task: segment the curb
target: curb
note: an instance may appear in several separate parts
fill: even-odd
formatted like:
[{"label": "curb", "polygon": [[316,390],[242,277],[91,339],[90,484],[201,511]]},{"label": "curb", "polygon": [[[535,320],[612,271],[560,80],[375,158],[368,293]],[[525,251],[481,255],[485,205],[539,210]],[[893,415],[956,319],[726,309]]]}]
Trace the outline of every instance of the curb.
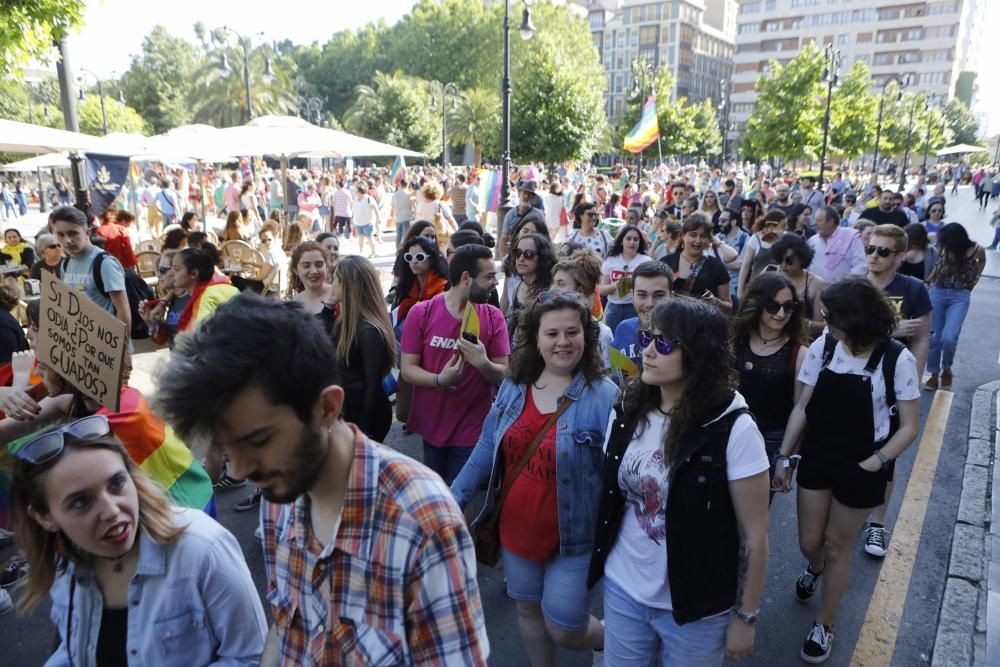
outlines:
[{"label": "curb", "polygon": [[1000,467],[994,466],[998,433],[996,419],[1000,411],[1000,380],[981,385],[973,396],[968,433],[968,448],[960,499],[952,541],[946,581],[931,663],[932,667],[958,665],[1000,665],[1000,521],[993,521],[994,514],[1000,517]]}]

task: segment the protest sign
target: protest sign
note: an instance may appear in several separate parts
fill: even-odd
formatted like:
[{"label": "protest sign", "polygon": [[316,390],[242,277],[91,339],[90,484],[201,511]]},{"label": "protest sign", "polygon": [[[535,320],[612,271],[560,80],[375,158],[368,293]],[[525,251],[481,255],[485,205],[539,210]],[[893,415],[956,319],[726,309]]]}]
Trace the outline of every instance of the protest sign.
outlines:
[{"label": "protest sign", "polygon": [[76,292],[49,272],[42,272],[43,283],[40,307],[39,338],[36,352],[39,361],[52,368],[75,387],[110,410],[118,412],[124,361],[128,341],[124,322],[95,304],[81,292]]}]

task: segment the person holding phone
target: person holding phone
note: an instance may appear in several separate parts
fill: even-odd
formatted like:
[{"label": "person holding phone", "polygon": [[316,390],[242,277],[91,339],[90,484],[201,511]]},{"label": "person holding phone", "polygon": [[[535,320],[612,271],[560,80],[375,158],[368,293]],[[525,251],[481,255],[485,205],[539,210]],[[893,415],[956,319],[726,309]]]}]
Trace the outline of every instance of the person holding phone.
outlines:
[{"label": "person holding phone", "polygon": [[732,310],[732,303],[730,296],[730,276],[721,261],[707,252],[710,247],[720,242],[712,236],[712,225],[704,214],[696,213],[689,216],[682,225],[683,246],[681,250],[667,256],[663,260],[674,273],[674,293],[699,298],[720,308],[727,314]]}]

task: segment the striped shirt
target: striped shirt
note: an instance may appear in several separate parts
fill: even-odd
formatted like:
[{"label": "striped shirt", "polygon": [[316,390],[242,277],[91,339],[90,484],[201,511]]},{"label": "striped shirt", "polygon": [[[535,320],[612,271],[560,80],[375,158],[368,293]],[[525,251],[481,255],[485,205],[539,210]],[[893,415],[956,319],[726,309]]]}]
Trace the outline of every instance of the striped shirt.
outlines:
[{"label": "striped shirt", "polygon": [[268,582],[267,599],[274,615],[282,665],[486,665],[489,647],[477,583],[474,549],[462,514],[442,480],[427,468],[400,453],[370,441],[355,428],[355,457],[341,516],[332,540],[323,548],[312,533],[308,495],[286,505],[264,502],[261,506],[265,569]]},{"label": "striped shirt", "polygon": [[352,217],[352,210],[354,198],[350,190],[346,188],[337,188],[333,194],[332,199],[335,217],[344,217],[348,218]]},{"label": "striped shirt", "polygon": [[467,186],[461,185],[456,185],[450,189],[449,194],[451,202],[452,211],[454,215],[466,215],[466,194],[468,189]]}]

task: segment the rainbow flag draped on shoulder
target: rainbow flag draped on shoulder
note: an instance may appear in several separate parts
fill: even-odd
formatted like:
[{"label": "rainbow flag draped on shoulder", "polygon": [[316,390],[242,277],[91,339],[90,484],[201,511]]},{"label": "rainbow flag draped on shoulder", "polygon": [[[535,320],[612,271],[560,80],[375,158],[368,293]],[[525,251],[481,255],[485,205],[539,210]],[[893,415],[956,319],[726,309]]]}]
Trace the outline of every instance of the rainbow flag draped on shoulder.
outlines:
[{"label": "rainbow flag draped on shoulder", "polygon": [[639,121],[626,136],[624,140],[624,150],[634,153],[639,153],[652,143],[658,139],[660,135],[658,125],[654,95],[650,95],[643,107],[642,115]]}]

